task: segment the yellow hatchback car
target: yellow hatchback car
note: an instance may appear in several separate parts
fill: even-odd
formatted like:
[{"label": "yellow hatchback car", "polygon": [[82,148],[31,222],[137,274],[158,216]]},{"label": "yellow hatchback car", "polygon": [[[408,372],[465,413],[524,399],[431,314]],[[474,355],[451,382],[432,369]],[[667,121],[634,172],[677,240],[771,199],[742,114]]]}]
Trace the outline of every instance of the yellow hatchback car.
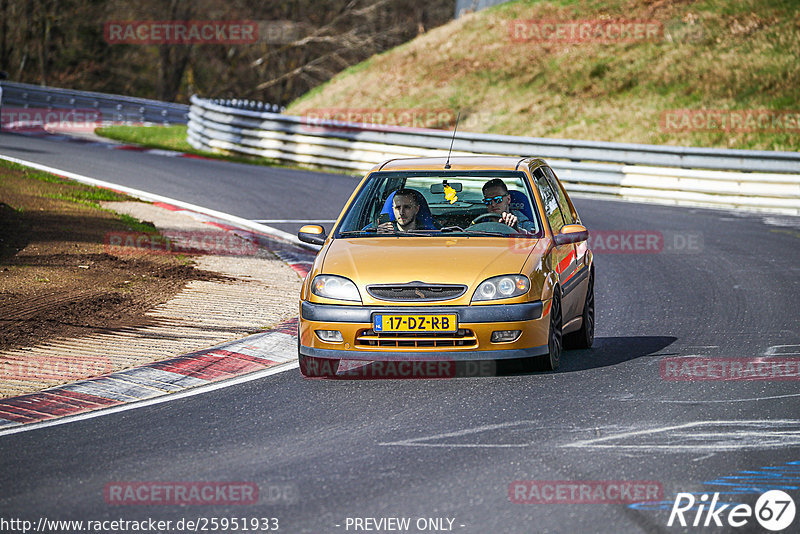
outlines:
[{"label": "yellow hatchback car", "polygon": [[341,360],[412,362],[517,359],[533,363],[533,368],[557,370],[563,348],[590,348],[594,337],[594,261],[587,243],[588,233],[556,175],[543,159],[478,156],[473,157],[393,159],[371,169],[346,204],[329,236],[320,225],[306,225],[299,230],[300,240],[322,246],[302,286],[298,337],[300,369],[305,376],[335,376]]}]

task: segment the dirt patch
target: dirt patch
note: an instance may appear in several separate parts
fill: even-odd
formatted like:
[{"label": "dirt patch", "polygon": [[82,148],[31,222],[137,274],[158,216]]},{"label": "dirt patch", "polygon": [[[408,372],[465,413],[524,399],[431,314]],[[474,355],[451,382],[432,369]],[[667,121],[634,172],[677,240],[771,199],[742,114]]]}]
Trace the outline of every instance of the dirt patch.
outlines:
[{"label": "dirt patch", "polygon": [[191,266],[191,258],[178,255],[155,254],[143,249],[120,258],[108,253],[107,236],[116,232],[155,232],[154,227],[100,208],[99,201],[126,200],[126,196],[59,179],[47,174],[12,165],[2,165],[0,169],[0,280],[0,350],[28,346],[56,337],[70,337],[147,323],[146,311],[169,300],[191,280],[210,280],[220,276]]}]

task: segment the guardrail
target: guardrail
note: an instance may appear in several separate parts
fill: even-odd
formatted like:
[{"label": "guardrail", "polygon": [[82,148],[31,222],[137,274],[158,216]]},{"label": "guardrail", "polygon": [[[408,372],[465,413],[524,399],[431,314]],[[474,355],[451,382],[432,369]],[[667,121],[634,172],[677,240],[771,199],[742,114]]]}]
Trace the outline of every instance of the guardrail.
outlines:
[{"label": "guardrail", "polygon": [[[738,208],[800,215],[800,153],[697,148],[549,139],[459,132],[453,145],[453,155],[484,154],[545,157],[571,191],[642,201],[653,201],[670,204]],[[221,103],[193,96],[188,125],[188,141],[194,148],[264,157],[287,162],[365,172],[381,161],[399,157],[444,156],[449,149],[452,133],[440,130],[414,129],[312,120],[301,117],[287,116],[246,103]]]},{"label": "guardrail", "polygon": [[142,123],[165,124],[185,124],[188,119],[189,105],[170,103],[147,99],[85,91],[81,91],[19,83],[15,82],[2,81],[2,107],[52,109],[67,109],[98,110],[102,123]]}]

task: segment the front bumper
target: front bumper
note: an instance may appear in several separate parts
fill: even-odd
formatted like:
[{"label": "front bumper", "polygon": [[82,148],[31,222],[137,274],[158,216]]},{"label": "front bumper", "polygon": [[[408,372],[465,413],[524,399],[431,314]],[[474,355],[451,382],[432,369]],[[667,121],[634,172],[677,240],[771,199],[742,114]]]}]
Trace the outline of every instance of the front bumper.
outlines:
[{"label": "front bumper", "polygon": [[[523,358],[547,354],[548,319],[542,317],[544,305],[541,301],[527,303],[466,306],[348,306],[321,304],[302,301],[299,328],[299,351],[301,355],[322,358],[372,361],[431,360],[485,360]],[[465,346],[442,347],[420,346],[409,347],[400,345],[411,343],[406,341],[395,346],[368,346],[360,342],[371,329],[373,313],[399,313],[412,314],[455,313],[458,317],[460,331],[469,332],[471,342]],[[491,342],[491,334],[497,330],[521,330],[519,338],[511,342]],[[337,330],[342,333],[343,341],[339,343],[324,342],[315,334],[315,330]],[[434,338],[418,338],[425,341]]]}]

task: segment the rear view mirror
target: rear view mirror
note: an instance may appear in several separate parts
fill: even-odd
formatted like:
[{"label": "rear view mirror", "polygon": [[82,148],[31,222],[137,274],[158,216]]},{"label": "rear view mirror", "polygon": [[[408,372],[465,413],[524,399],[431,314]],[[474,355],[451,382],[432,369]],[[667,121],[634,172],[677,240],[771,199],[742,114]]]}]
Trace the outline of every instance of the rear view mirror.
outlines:
[{"label": "rear view mirror", "polygon": [[[430,186],[430,192],[434,194],[444,194],[444,189],[445,183],[437,183]],[[450,186],[457,193],[462,192],[462,184],[457,182],[452,183],[448,182],[446,185]]]}]

